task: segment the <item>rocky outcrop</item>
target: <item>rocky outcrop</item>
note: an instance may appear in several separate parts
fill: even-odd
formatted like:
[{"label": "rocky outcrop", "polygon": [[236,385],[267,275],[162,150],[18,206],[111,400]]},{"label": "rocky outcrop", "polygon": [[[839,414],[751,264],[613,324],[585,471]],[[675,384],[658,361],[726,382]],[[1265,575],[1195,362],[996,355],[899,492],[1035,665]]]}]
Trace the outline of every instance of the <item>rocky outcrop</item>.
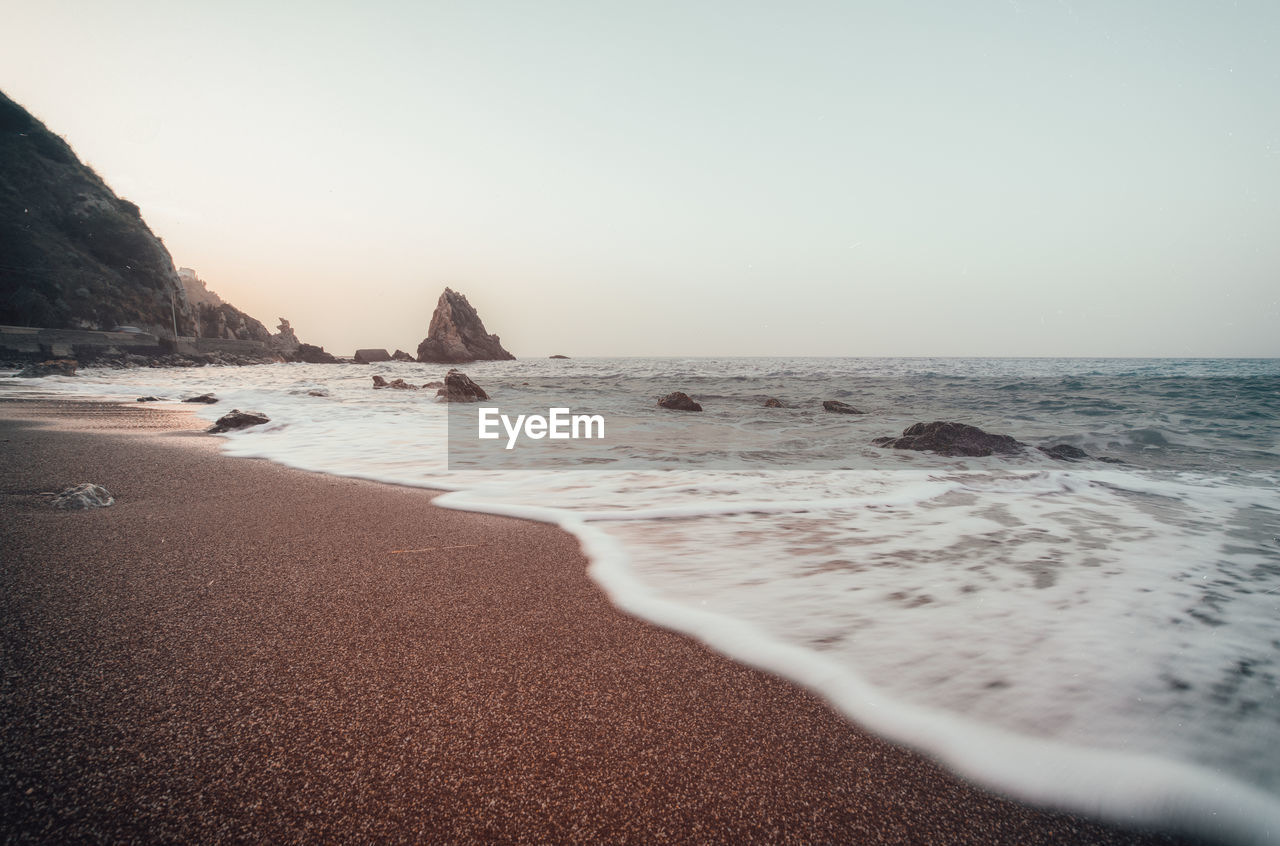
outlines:
[{"label": "rocky outcrop", "polygon": [[428,336],[417,347],[417,360],[421,362],[446,363],[460,363],[479,360],[514,360],[515,356],[502,348],[498,335],[487,333],[479,316],[463,295],[446,288],[439,299],[428,328]]},{"label": "rocky outcrop", "polygon": [[19,373],[15,374],[15,378],[36,378],[48,376],[75,376],[78,363],[75,359],[55,359],[31,364],[22,369]]},{"label": "rocky outcrop", "polygon": [[216,434],[263,424],[270,422],[268,417],[257,412],[234,410],[218,419],[213,427],[206,431]]},{"label": "rocky outcrop", "polygon": [[685,393],[677,391],[669,394],[658,401],[659,406],[667,409],[684,411],[699,412],[703,411],[702,406],[691,398]]},{"label": "rocky outcrop", "polygon": [[854,407],[840,401],[834,400],[829,400],[822,403],[824,409],[829,412],[845,414],[861,414],[865,413]]},{"label": "rocky outcrop", "polygon": [[981,457],[996,454],[1015,454],[1023,451],[1025,445],[1009,436],[988,433],[976,427],[954,422],[937,421],[929,423],[918,423],[907,428],[899,438],[882,437],[873,440],[874,444],[889,448],[928,451],[944,456],[964,456]]},{"label": "rocky outcrop", "polygon": [[301,343],[287,319],[280,317],[277,333],[270,336],[269,346],[287,357],[291,357],[300,347]]},{"label": "rocky outcrop", "polygon": [[438,391],[436,396],[450,402],[471,402],[489,399],[489,395],[477,385],[465,374],[455,369],[450,369],[445,377],[443,386]]},{"label": "rocky outcrop", "polygon": [[353,357],[353,362],[361,364],[366,364],[378,362],[385,362],[391,360],[391,356],[385,349],[373,348],[367,349],[360,349],[356,351]]},{"label": "rocky outcrop", "polygon": [[555,359],[566,360],[570,358],[569,356],[559,354],[549,356],[550,359]]},{"label": "rocky outcrop", "polygon": [[[193,268],[184,267],[179,269],[178,276],[187,299],[196,315],[195,337],[266,342],[272,349],[277,349],[272,342],[274,337],[264,324],[224,301],[216,292],[209,290],[205,281],[200,279]],[[282,319],[283,325],[287,328],[289,323]]]},{"label": "rocky outcrop", "polygon": [[415,361],[414,357],[408,353],[397,348],[391,356],[391,360],[398,361],[412,362]]},{"label": "rocky outcrop", "polygon": [[301,342],[295,352],[288,356],[290,361],[301,363],[323,363],[330,364],[339,363],[339,359],[325,351],[324,348]]}]

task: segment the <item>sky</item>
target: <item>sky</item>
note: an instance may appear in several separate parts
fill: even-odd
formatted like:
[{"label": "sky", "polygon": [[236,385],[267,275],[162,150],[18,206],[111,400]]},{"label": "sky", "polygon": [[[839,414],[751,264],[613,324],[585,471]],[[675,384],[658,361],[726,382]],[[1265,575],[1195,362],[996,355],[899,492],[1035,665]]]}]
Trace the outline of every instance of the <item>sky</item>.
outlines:
[{"label": "sky", "polygon": [[118,194],[136,202],[179,266],[193,267],[216,293],[271,327],[286,316],[302,339],[343,355],[361,347],[416,349],[444,286],[463,292],[517,357],[617,355],[1014,356],[1280,356],[1280,3],[953,0],[934,2],[485,2],[244,2],[0,0],[0,88],[64,137]]}]

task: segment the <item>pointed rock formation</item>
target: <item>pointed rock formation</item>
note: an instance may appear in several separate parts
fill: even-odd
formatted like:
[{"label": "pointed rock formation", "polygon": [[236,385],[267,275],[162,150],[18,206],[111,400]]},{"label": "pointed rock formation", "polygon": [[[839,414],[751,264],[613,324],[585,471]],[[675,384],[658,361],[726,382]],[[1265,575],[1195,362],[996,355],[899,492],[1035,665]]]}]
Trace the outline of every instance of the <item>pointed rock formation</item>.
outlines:
[{"label": "pointed rock formation", "polygon": [[421,362],[448,363],[459,363],[480,360],[514,360],[515,356],[502,347],[497,334],[488,334],[478,314],[463,295],[446,288],[440,297],[429,325],[428,336],[417,347],[417,360]]}]

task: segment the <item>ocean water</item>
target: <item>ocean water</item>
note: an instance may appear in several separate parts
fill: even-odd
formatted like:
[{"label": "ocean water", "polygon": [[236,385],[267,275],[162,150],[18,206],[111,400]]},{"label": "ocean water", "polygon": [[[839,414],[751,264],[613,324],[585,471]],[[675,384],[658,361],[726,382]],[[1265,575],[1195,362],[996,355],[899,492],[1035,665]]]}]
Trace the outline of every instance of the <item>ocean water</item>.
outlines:
[{"label": "ocean water", "polygon": [[[3,381],[3,395],[172,398],[213,390],[223,401],[196,410],[211,421],[233,406],[265,412],[272,423],[224,436],[227,454],[265,458],[303,469],[448,490],[437,505],[555,522],[579,537],[595,578],[621,609],[694,636],[738,660],[784,675],[814,690],[859,724],[932,756],[966,777],[1028,800],[1130,822],[1170,826],[1231,842],[1280,842],[1280,360],[735,359],[590,359],[477,363],[464,368],[506,414],[563,406],[605,417],[606,438],[592,442],[522,444],[497,462],[455,417],[475,409],[436,403],[430,391],[371,390],[371,373],[418,383],[441,378],[446,367],[405,363],[83,371],[79,377]],[[1070,444],[1117,461],[1058,462],[1033,449],[1015,457],[955,458],[875,447],[872,440],[930,420],[958,420],[1035,445]],[[654,401],[673,389],[691,393],[707,409],[700,415],[659,410]],[[823,399],[839,399],[867,412],[855,417],[822,411]],[[767,396],[779,397],[789,408],[763,409]]]}]

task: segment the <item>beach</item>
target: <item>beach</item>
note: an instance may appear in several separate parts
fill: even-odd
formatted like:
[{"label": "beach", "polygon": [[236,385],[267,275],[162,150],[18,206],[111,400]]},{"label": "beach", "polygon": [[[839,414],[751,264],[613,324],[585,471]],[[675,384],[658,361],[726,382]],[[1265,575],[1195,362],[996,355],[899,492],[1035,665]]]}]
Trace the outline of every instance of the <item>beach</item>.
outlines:
[{"label": "beach", "polygon": [[[1028,807],[968,785],[916,754],[864,733],[789,681],[723,659],[692,640],[617,612],[590,578],[576,539],[553,526],[432,507],[428,491],[286,469],[268,462],[221,456],[204,423],[183,411],[82,402],[0,402],[4,463],[0,548],[3,654],[0,694],[4,839],[21,842],[95,841],[814,843],[1172,843],[1178,840]],[[104,485],[117,499],[110,508],[66,512],[50,507],[48,493],[85,481]]]}]

